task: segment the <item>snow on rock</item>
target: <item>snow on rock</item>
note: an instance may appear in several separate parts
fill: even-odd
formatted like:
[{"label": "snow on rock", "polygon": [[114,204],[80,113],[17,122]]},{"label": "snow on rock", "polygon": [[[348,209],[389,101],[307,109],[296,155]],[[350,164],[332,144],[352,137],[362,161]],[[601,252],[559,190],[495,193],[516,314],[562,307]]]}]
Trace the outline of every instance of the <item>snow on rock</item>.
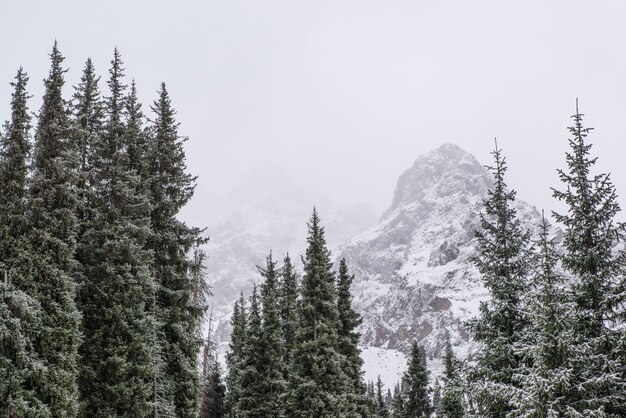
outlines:
[{"label": "snow on rock", "polygon": [[[355,278],[353,289],[355,308],[363,315],[362,341],[363,347],[385,349],[408,353],[413,340],[425,346],[428,357],[441,358],[448,334],[458,356],[464,357],[475,350],[463,325],[464,321],[477,315],[480,302],[489,298],[470,259],[475,253],[476,242],[474,232],[479,225],[479,215],[484,197],[492,183],[492,177],[474,157],[455,145],[447,144],[418,158],[413,165],[400,176],[391,206],[385,211],[378,225],[354,238],[335,253],[340,257],[345,257]],[[519,215],[526,227],[534,230],[539,223],[540,216],[535,208],[519,201],[517,205]],[[375,365],[366,361],[366,369]]]}]

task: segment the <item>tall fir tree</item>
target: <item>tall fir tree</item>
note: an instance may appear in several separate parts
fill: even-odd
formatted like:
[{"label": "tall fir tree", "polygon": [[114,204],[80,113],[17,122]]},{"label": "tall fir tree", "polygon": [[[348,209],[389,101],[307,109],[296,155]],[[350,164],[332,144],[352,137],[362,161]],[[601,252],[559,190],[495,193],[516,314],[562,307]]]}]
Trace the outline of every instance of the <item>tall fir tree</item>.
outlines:
[{"label": "tall fir tree", "polygon": [[242,293],[240,298],[234,305],[231,320],[231,326],[232,330],[228,353],[226,359],[228,370],[226,381],[227,385],[227,391],[225,403],[226,412],[228,417],[232,418],[241,417],[241,412],[239,409],[239,404],[242,392],[241,376],[245,357],[244,350],[248,333],[248,327],[247,312],[243,295]]},{"label": "tall fir tree", "polygon": [[152,237],[149,243],[154,255],[153,272],[157,287],[157,304],[161,326],[159,331],[167,343],[162,345],[166,363],[165,374],[160,377],[170,381],[177,416],[184,417],[197,416],[199,409],[199,377],[197,371],[197,358],[201,340],[196,333],[198,322],[203,314],[192,305],[192,281],[189,276],[189,261],[187,254],[194,244],[201,240],[201,230],[190,227],[177,219],[178,213],[193,195],[196,178],[187,173],[182,140],[178,133],[178,124],[175,120],[175,111],[164,83],[162,83],[157,99],[152,107],[154,114],[147,153],[150,194],[152,206],[151,219]]},{"label": "tall fir tree", "polygon": [[576,390],[575,409],[584,416],[626,416],[626,375],[623,371],[625,352],[619,349],[624,333],[623,328],[613,326],[619,314],[625,308],[615,303],[614,296],[617,292],[620,271],[624,262],[624,255],[614,253],[614,247],[623,240],[624,224],[615,221],[615,216],[620,210],[615,189],[608,174],[591,175],[591,171],[597,160],[591,156],[591,144],[586,141],[591,128],[583,128],[583,114],[579,113],[577,100],[576,114],[572,116],[575,124],[569,128],[571,136],[569,140],[570,151],[566,153],[567,170],[558,170],[561,181],[565,187],[564,192],[553,188],[553,196],[567,205],[567,213],[554,213],[555,219],[565,227],[563,243],[564,247],[563,267],[577,279],[573,285],[574,307],[575,346],[573,359],[574,379],[572,383]]},{"label": "tall fir tree", "polygon": [[29,97],[26,89],[28,77],[25,71],[20,67],[15,78],[11,84],[14,89],[11,102],[11,118],[7,125],[7,129],[0,139],[0,225],[0,415],[8,417],[29,416],[47,416],[50,410],[38,397],[33,385],[42,370],[33,344],[38,330],[41,325],[41,314],[40,305],[22,290],[29,288],[19,271],[20,254],[26,250],[23,237],[27,230],[26,204],[28,166],[31,146],[30,141],[31,118],[27,104]]},{"label": "tall fir tree", "polygon": [[[283,350],[284,364],[287,366],[290,364],[295,340],[295,333],[298,321],[297,315],[298,313],[297,308],[298,304],[297,300],[298,296],[298,277],[289,255],[287,254],[283,261],[283,265],[280,271],[280,279],[278,287],[278,297],[280,309],[280,318],[284,348]],[[288,375],[288,367],[285,366],[284,374],[285,380]]]},{"label": "tall fir tree", "polygon": [[349,274],[345,258],[342,258],[339,263],[339,268],[337,282],[337,302],[339,317],[338,340],[338,349],[344,360],[344,372],[352,383],[346,392],[347,400],[354,415],[359,416],[366,415],[364,410],[365,404],[364,394],[362,391],[362,367],[363,361],[360,356],[360,350],[358,346],[360,335],[357,329],[361,322],[361,317],[352,307],[352,297],[350,288],[355,276]]},{"label": "tall fir tree", "polygon": [[444,357],[444,387],[440,403],[437,409],[437,418],[462,418],[464,414],[463,399],[462,401],[463,393],[460,378],[458,361],[455,356],[449,338],[446,342]]},{"label": "tall fir tree", "polygon": [[262,405],[265,387],[264,382],[263,368],[262,341],[263,337],[261,309],[257,288],[255,284],[250,299],[250,308],[247,323],[248,323],[247,332],[243,349],[243,360],[241,364],[240,379],[240,386],[241,392],[237,408],[240,417],[245,418],[264,418],[265,411]]},{"label": "tall fir tree", "polygon": [[336,301],[335,279],[330,258],[330,252],[326,246],[323,226],[315,209],[308,224],[308,247],[303,258],[304,272],[300,289],[301,299],[299,321],[290,372],[289,391],[287,397],[287,415],[291,417],[342,417],[349,412],[345,392],[350,390],[353,384],[344,371],[345,358],[340,353],[338,347],[338,330],[339,314]]},{"label": "tall fir tree", "polygon": [[524,337],[519,343],[517,350],[527,358],[530,366],[519,370],[513,378],[522,386],[513,393],[514,415],[521,417],[538,417],[567,416],[571,413],[572,399],[572,386],[571,349],[573,338],[571,295],[566,289],[564,276],[558,271],[560,255],[555,246],[554,238],[550,239],[550,228],[544,217],[540,226],[539,238],[535,244],[539,251],[535,255],[535,270],[531,277],[529,292],[524,297],[524,303],[529,325]]},{"label": "tall fir tree", "polygon": [[202,387],[202,396],[200,412],[200,418],[223,418],[225,415],[225,404],[224,406],[226,388],[222,380],[222,372],[217,353],[217,348],[212,335],[212,320],[209,318],[209,323],[206,340],[204,346],[203,358]]},{"label": "tall fir tree", "polygon": [[153,375],[152,342],[154,322],[151,313],[154,282],[151,274],[152,256],[146,245],[150,236],[150,204],[139,173],[131,168],[124,119],[124,104],[123,64],[117,48],[112,61],[108,83],[110,94],[106,99],[106,119],[100,140],[95,144],[94,193],[97,206],[85,236],[91,245],[82,300],[85,341],[81,348],[83,370],[81,375],[82,405],[81,412],[83,416],[132,414],[139,417],[151,414],[151,384]]},{"label": "tall fir tree", "polygon": [[285,367],[283,352],[284,348],[281,329],[278,287],[279,271],[271,253],[267,257],[265,266],[258,269],[264,279],[261,288],[262,320],[261,345],[255,349],[260,350],[262,371],[263,375],[262,386],[263,397],[259,401],[259,407],[263,416],[268,418],[283,416],[283,399],[286,387],[285,374]]},{"label": "tall fir tree", "polygon": [[515,352],[514,347],[524,331],[525,319],[521,309],[521,297],[527,287],[527,274],[529,266],[529,233],[523,230],[514,205],[516,192],[508,189],[504,178],[507,170],[506,161],[496,143],[495,150],[491,153],[494,157],[494,166],[488,167],[494,176],[494,185],[484,202],[484,211],[481,215],[481,228],[476,233],[478,248],[478,255],[473,260],[491,297],[490,301],[481,303],[479,317],[469,321],[468,326],[473,335],[473,339],[482,344],[482,349],[477,356],[471,379],[473,383],[471,393],[481,414],[492,417],[503,417],[511,410],[509,390],[514,387],[512,376],[521,364],[522,359]]},{"label": "tall fir tree", "polygon": [[77,266],[74,256],[76,243],[77,223],[76,213],[78,201],[76,184],[78,179],[77,172],[78,155],[77,148],[70,138],[70,126],[66,104],[62,96],[64,81],[63,58],[55,42],[51,55],[51,68],[45,83],[45,91],[35,136],[33,171],[27,210],[28,228],[27,239],[29,247],[24,253],[26,259],[21,264],[23,268],[22,277],[29,278],[24,287],[26,293],[37,301],[42,309],[41,326],[34,344],[42,362],[43,372],[34,384],[39,398],[48,405],[52,416],[76,416],[78,412],[78,347],[80,343],[80,316],[75,303],[76,290],[72,276]]},{"label": "tall fir tree", "polygon": [[401,395],[402,400],[399,413],[393,415],[403,418],[414,418],[429,417],[432,412],[432,407],[430,397],[430,390],[428,387],[428,379],[429,373],[426,366],[426,360],[424,351],[415,341],[412,346],[407,370],[403,374],[402,380],[406,388]]},{"label": "tall fir tree", "polygon": [[376,399],[375,406],[376,404],[375,413],[374,417],[379,418],[389,418],[389,413],[383,393],[383,386],[380,374],[377,379],[376,386]]}]

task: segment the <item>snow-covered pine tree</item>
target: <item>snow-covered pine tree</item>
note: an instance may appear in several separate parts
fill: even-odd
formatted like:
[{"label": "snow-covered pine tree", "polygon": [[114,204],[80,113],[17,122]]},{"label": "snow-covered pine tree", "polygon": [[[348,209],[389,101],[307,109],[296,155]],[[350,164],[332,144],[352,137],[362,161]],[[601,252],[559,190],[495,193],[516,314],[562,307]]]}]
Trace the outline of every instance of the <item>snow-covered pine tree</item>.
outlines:
[{"label": "snow-covered pine tree", "polygon": [[110,93],[105,102],[106,119],[100,140],[94,145],[93,189],[96,206],[85,235],[90,255],[84,270],[86,276],[81,301],[85,339],[81,347],[82,367],[81,376],[82,416],[130,414],[139,417],[149,415],[151,410],[151,385],[153,377],[152,344],[154,322],[151,313],[154,282],[150,271],[152,256],[147,247],[147,241],[150,236],[150,204],[140,176],[130,165],[124,121],[124,104],[123,64],[116,48],[111,64],[108,84]]},{"label": "snow-covered pine tree", "polygon": [[516,192],[508,189],[504,178],[507,168],[505,159],[496,144],[495,150],[491,153],[494,157],[494,166],[488,167],[494,177],[494,186],[484,201],[484,211],[481,215],[480,230],[476,231],[478,254],[473,260],[491,297],[490,301],[481,303],[479,317],[471,320],[467,324],[474,340],[482,344],[481,350],[476,357],[476,363],[470,375],[472,385],[471,394],[481,414],[491,417],[503,417],[511,410],[509,389],[513,386],[512,376],[522,360],[514,351],[514,346],[521,336],[525,323],[520,304],[521,298],[527,287],[527,273],[529,266],[529,233],[523,230],[514,205]]},{"label": "snow-covered pine tree", "polygon": [[352,296],[350,291],[350,287],[355,277],[349,274],[345,258],[340,259],[337,283],[337,305],[339,314],[338,343],[339,341],[338,349],[340,353],[344,358],[344,372],[352,382],[346,393],[348,406],[356,416],[362,416],[366,414],[365,407],[365,400],[363,391],[362,372],[362,367],[363,361],[360,356],[360,351],[358,344],[360,337],[360,333],[356,330],[361,323],[361,317],[352,307]]},{"label": "snow-covered pine tree", "polygon": [[225,409],[224,404],[226,388],[222,380],[222,375],[221,366],[218,359],[217,350],[212,334],[212,322],[209,318],[209,323],[206,340],[204,345],[203,360],[202,385],[202,397],[200,411],[200,418],[223,418],[225,415]]},{"label": "snow-covered pine tree", "polygon": [[233,418],[241,417],[242,413],[239,408],[239,404],[242,393],[242,388],[241,379],[243,366],[245,359],[244,349],[248,333],[248,327],[247,312],[243,295],[241,294],[239,300],[235,302],[231,319],[231,339],[229,345],[229,351],[226,357],[228,371],[226,379],[227,391],[225,403],[226,413],[228,417]]},{"label": "snow-covered pine tree", "polygon": [[430,396],[430,390],[428,387],[428,379],[429,373],[426,366],[426,360],[424,351],[415,341],[412,346],[407,369],[402,376],[402,380],[405,386],[405,390],[401,394],[402,400],[399,412],[394,409],[394,415],[403,418],[416,418],[429,417],[432,412],[432,408]]},{"label": "snow-covered pine tree", "polygon": [[287,415],[294,418],[305,417],[330,418],[343,417],[349,410],[346,400],[345,392],[352,386],[352,380],[345,373],[343,367],[345,360],[338,349],[338,335],[337,331],[339,316],[336,300],[335,278],[330,259],[330,252],[326,246],[323,226],[315,209],[308,224],[308,246],[303,260],[304,272],[300,289],[301,300],[298,326],[290,370],[287,400]]},{"label": "snow-covered pine tree", "polygon": [[567,213],[554,213],[555,219],[565,227],[563,267],[577,279],[573,285],[575,341],[573,356],[574,377],[572,384],[576,391],[575,409],[584,416],[626,416],[626,381],[623,369],[625,353],[619,349],[619,342],[624,336],[623,326],[613,326],[623,306],[616,305],[614,296],[617,292],[620,271],[623,267],[624,259],[623,254],[615,254],[614,246],[623,240],[624,224],[615,221],[615,216],[620,210],[615,189],[608,174],[591,175],[591,171],[597,159],[590,156],[591,144],[586,141],[591,128],[583,128],[583,114],[579,113],[577,100],[576,114],[572,116],[575,124],[568,128],[571,134],[569,141],[571,149],[566,155],[567,169],[557,171],[565,188],[564,192],[553,188],[553,196],[567,205]]},{"label": "snow-covered pine tree", "polygon": [[24,70],[20,67],[11,85],[14,89],[11,101],[11,118],[7,125],[7,132],[0,134],[0,192],[1,197],[0,204],[0,270],[2,278],[6,275],[7,279],[19,286],[19,278],[15,277],[16,273],[16,258],[23,250],[23,236],[26,232],[27,225],[26,210],[26,203],[28,172],[28,167],[31,150],[30,134],[31,126],[31,117],[27,103],[30,96],[27,91],[28,76]]},{"label": "snow-covered pine tree", "polygon": [[33,345],[36,333],[41,324],[41,313],[39,304],[25,293],[21,288],[29,288],[26,281],[33,277],[23,277],[19,269],[20,254],[25,250],[23,237],[26,232],[27,221],[26,216],[27,171],[31,145],[30,140],[31,117],[28,110],[27,103],[29,96],[26,89],[28,77],[25,71],[20,67],[12,85],[14,89],[11,102],[11,119],[7,124],[7,131],[0,135],[0,226],[0,415],[5,417],[30,416],[45,416],[49,414],[47,406],[37,397],[37,393],[33,389],[33,382],[41,371],[41,365]]},{"label": "snow-covered pine tree", "polygon": [[295,332],[297,325],[297,302],[298,292],[297,275],[289,255],[287,254],[284,259],[282,268],[280,270],[279,293],[280,319],[282,332],[284,364],[285,364],[284,376],[287,380],[288,372],[288,366],[291,361],[291,354],[293,350],[295,338]]},{"label": "snow-covered pine tree", "polygon": [[376,384],[375,405],[376,405],[374,418],[389,418],[389,411],[387,407],[383,393],[383,386],[382,381],[380,375],[377,378]]},{"label": "snow-covered pine tree", "polygon": [[247,323],[248,323],[247,332],[243,349],[243,360],[241,364],[240,375],[240,387],[241,391],[237,409],[242,418],[265,418],[265,412],[262,406],[265,390],[263,370],[262,341],[263,336],[261,310],[259,298],[256,285],[254,285],[250,300],[250,306]]},{"label": "snow-covered pine tree", "polygon": [[262,415],[267,418],[283,416],[283,400],[286,388],[285,373],[286,366],[284,362],[283,352],[284,351],[280,319],[280,307],[278,303],[278,278],[279,272],[271,253],[266,257],[266,266],[257,268],[264,279],[261,288],[262,322],[262,335],[260,347],[250,347],[261,352],[261,364],[263,377],[261,390],[263,394],[262,398],[258,400],[258,407]]},{"label": "snow-covered pine tree", "polygon": [[463,399],[463,394],[460,379],[458,361],[455,356],[449,338],[447,338],[444,357],[444,377],[443,375],[444,385],[441,400],[436,412],[438,418],[461,418],[464,416]]},{"label": "snow-covered pine tree", "polygon": [[432,401],[432,405],[433,411],[437,411],[438,407],[440,406],[441,400],[441,391],[442,391],[440,383],[438,378],[436,378],[434,383],[433,390]]},{"label": "snow-covered pine tree", "polygon": [[72,276],[77,264],[74,257],[77,228],[77,181],[78,149],[70,139],[70,126],[66,104],[62,96],[64,81],[63,58],[55,41],[51,55],[51,68],[45,83],[45,91],[36,132],[31,186],[29,191],[27,212],[28,230],[26,237],[28,248],[24,255],[22,276],[30,278],[23,290],[41,305],[41,326],[34,343],[43,365],[42,372],[33,384],[38,396],[49,408],[52,416],[76,416],[78,412],[78,388],[76,383],[78,371],[78,348],[80,341],[80,316],[75,303],[75,285]]},{"label": "snow-covered pine tree", "polygon": [[151,220],[152,235],[150,245],[154,255],[153,271],[157,287],[157,306],[161,323],[160,333],[167,343],[162,345],[166,366],[165,375],[160,377],[170,380],[177,416],[186,417],[197,416],[199,408],[199,377],[197,371],[198,352],[201,340],[196,333],[197,324],[203,314],[194,308],[192,301],[192,282],[189,276],[189,261],[187,254],[194,244],[201,240],[201,229],[190,227],[177,219],[178,213],[193,195],[196,178],[186,172],[185,155],[182,144],[184,140],[178,134],[178,124],[175,120],[175,111],[164,83],[162,82],[158,98],[152,107],[154,117],[150,131],[147,172],[148,172],[152,207]]},{"label": "snow-covered pine tree", "polygon": [[513,402],[514,408],[510,415],[517,417],[539,417],[568,416],[572,398],[572,387],[571,346],[573,339],[572,307],[570,301],[570,295],[565,286],[565,278],[558,272],[560,254],[556,251],[554,239],[550,239],[550,227],[543,217],[536,246],[539,251],[535,255],[534,271],[531,277],[529,291],[523,296],[528,325],[524,337],[518,343],[516,350],[523,354],[530,366],[518,370],[513,378],[521,387],[513,393]]}]

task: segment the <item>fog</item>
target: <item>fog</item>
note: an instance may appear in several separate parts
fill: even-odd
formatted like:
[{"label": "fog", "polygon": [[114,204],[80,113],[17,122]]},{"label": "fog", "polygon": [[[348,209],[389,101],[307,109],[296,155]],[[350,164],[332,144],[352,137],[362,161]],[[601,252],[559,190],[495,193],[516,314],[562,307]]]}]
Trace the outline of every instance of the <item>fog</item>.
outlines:
[{"label": "fog", "polygon": [[506,154],[510,166],[508,181],[521,198],[541,208],[553,208],[550,187],[559,185],[555,169],[563,166],[570,120],[578,96],[588,126],[596,128],[591,135],[599,170],[612,172],[622,203],[626,207],[626,125],[623,120],[626,113],[626,4],[622,1],[533,1],[515,2],[491,1],[233,1],[4,1],[0,18],[0,118],[9,118],[10,82],[21,64],[30,74],[31,110],[39,110],[50,50],[56,38],[69,70],[65,92],[69,99],[87,57],[92,57],[104,85],[114,45],[121,49],[128,81],[135,77],[146,114],[161,80],[166,82],[181,123],[180,132],[190,138],[186,145],[189,171],[199,176],[196,196],[184,215],[195,224],[209,225],[211,213],[243,175],[251,189],[262,192],[271,182],[254,183],[250,170],[276,170],[310,193],[312,206],[320,194],[344,204],[366,203],[380,214],[390,202],[397,177],[421,154],[449,141],[458,144],[488,164],[494,136]]}]

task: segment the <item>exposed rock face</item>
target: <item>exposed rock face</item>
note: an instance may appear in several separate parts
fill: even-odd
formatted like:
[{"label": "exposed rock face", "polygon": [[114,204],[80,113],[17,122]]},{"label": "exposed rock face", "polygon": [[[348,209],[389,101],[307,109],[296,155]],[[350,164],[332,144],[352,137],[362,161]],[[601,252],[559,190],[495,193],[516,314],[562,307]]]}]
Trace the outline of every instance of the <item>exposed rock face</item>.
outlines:
[{"label": "exposed rock face", "polygon": [[[463,321],[477,315],[480,302],[489,296],[469,258],[476,253],[474,231],[478,228],[483,199],[492,184],[491,175],[474,157],[455,145],[446,144],[417,159],[412,167],[400,175],[391,206],[384,213],[378,225],[359,235],[335,253],[344,256],[356,278],[353,289],[355,306],[365,318],[362,327],[364,345],[400,350],[407,353],[413,340],[424,345],[429,356],[440,357],[448,332],[458,354],[463,355],[472,350],[468,335],[463,327]],[[528,228],[533,229],[538,225],[540,215],[534,208],[522,202],[518,202],[518,214]]]}]

